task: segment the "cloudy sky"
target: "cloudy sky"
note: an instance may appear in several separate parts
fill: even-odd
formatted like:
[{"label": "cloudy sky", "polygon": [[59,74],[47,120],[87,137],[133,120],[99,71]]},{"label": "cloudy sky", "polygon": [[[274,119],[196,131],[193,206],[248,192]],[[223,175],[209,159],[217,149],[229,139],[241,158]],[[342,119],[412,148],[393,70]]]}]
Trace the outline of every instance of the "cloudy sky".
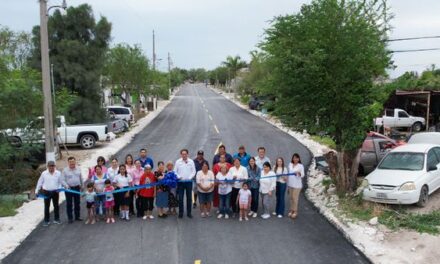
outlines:
[{"label": "cloudy sky", "polygon": [[[166,69],[166,53],[170,51],[174,66],[187,68],[200,67],[211,69],[219,65],[222,60],[228,55],[238,55],[248,60],[248,54],[262,38],[263,30],[268,27],[268,21],[275,16],[297,12],[302,4],[311,2],[304,0],[158,0],[67,0],[68,5],[75,6],[84,3],[88,3],[93,7],[96,17],[105,16],[113,23],[112,39],[113,44],[123,42],[131,44],[140,44],[147,55],[151,58],[152,50],[152,30],[156,30],[156,44],[159,61],[159,68]],[[440,0],[389,0],[395,18],[392,23],[394,27],[391,38],[397,38],[440,35]],[[39,8],[37,0],[0,0],[0,25],[7,26],[14,30],[21,30],[30,31],[33,25],[39,24]],[[415,70],[420,71],[432,64],[440,65],[440,51],[405,53],[396,54],[393,58],[398,69],[390,72],[393,77],[409,70]],[[440,39],[397,42],[391,45],[392,50],[427,48],[440,48]],[[63,0],[49,0],[50,5],[60,4]]]}]

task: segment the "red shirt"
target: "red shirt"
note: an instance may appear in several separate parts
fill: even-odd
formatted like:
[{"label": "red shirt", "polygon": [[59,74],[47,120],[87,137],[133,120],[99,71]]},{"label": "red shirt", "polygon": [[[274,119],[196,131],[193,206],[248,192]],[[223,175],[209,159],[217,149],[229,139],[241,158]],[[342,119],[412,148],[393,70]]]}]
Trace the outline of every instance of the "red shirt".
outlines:
[{"label": "red shirt", "polygon": [[[156,178],[153,172],[147,173],[149,172],[145,172],[141,177],[140,181],[140,185],[148,184],[156,182]],[[154,197],[155,193],[155,187],[152,187],[148,188],[144,188],[139,190],[138,195],[148,198]]]},{"label": "red shirt", "polygon": [[[220,172],[221,165],[222,164],[218,163],[213,166],[213,170],[212,170],[215,176]],[[229,170],[232,166],[231,164],[226,162],[227,171],[229,171]]]}]

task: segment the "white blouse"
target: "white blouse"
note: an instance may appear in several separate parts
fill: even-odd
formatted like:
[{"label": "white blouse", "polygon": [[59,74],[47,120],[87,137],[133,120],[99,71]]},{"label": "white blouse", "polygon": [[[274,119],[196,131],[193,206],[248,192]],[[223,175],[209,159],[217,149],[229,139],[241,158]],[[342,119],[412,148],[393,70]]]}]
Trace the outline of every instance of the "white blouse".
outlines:
[{"label": "white blouse", "polygon": [[304,166],[300,163],[293,165],[293,163],[290,163],[289,166],[289,173],[300,173],[300,175],[293,175],[288,177],[288,187],[300,189],[303,187],[302,180],[302,179],[305,175],[304,170]]}]

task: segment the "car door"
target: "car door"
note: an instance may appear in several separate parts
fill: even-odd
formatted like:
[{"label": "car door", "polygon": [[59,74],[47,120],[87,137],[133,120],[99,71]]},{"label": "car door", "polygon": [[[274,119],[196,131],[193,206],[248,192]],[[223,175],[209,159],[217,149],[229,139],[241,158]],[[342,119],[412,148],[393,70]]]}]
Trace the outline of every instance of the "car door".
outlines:
[{"label": "car door", "polygon": [[398,127],[410,127],[412,124],[412,120],[410,119],[408,114],[404,111],[398,111],[398,115],[397,124]]},{"label": "car door", "polygon": [[[435,169],[437,170],[427,171],[427,177],[426,182],[428,185],[429,189],[429,193],[431,193],[436,190],[439,186],[439,185],[440,169]],[[436,167],[439,163],[439,159],[436,154],[434,148],[430,149],[427,155],[427,161],[426,170],[429,170],[430,167]]]},{"label": "car door", "polygon": [[[440,170],[437,170],[437,171],[434,181],[435,189],[436,189],[440,188]],[[437,157],[439,162],[440,162],[440,147],[437,147],[433,148],[433,149]]]}]

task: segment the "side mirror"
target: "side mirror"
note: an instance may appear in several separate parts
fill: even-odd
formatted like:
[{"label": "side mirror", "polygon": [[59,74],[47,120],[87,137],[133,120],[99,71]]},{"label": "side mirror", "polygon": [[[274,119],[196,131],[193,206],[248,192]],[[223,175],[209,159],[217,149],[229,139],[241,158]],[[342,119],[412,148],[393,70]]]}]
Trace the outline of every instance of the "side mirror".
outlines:
[{"label": "side mirror", "polygon": [[439,169],[439,165],[435,165],[437,166],[429,166],[428,168],[428,172],[433,171],[435,171]]}]

